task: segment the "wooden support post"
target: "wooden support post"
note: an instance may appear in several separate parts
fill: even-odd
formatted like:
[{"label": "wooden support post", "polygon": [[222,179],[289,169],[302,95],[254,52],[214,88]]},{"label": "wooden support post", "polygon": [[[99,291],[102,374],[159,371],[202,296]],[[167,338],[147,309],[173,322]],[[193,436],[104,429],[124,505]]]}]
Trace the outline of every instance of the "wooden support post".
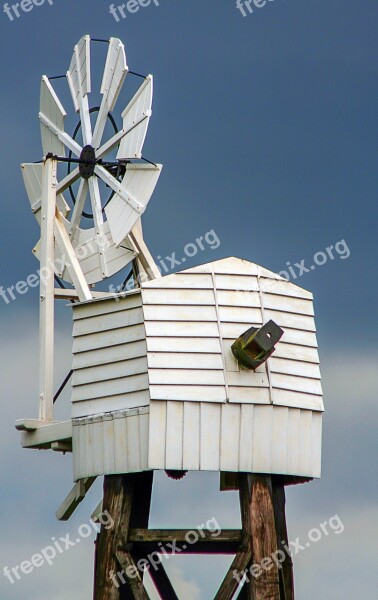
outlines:
[{"label": "wooden support post", "polygon": [[251,475],[249,478],[251,482],[251,495],[250,510],[253,564],[259,567],[256,572],[252,572],[252,595],[253,600],[281,600],[280,595],[278,567],[271,557],[276,553],[278,548],[274,512],[271,476],[265,475]]},{"label": "wooden support post", "polygon": [[282,481],[278,478],[272,478],[273,484],[273,499],[275,520],[278,544],[278,549],[282,552],[281,559],[285,554],[285,558],[281,562],[282,567],[279,571],[281,596],[282,600],[294,600],[294,588],[293,565],[292,558],[286,549],[289,543],[288,538],[285,513],[285,489]]},{"label": "wooden support post", "polygon": [[[231,600],[239,589],[239,599],[244,600],[294,600],[292,562],[285,549],[287,538],[285,515],[285,498],[283,480],[266,475],[239,474],[238,480],[242,526],[242,530],[221,530],[215,539],[208,530],[202,530],[202,535],[195,545],[188,546],[186,542],[188,530],[152,530],[148,528],[151,501],[153,472],[105,477],[102,511],[108,511],[115,523],[111,529],[102,529],[97,541],[94,600],[148,600],[149,596],[144,586],[142,566],[146,566],[161,600],[179,600],[177,595],[157,555],[169,553],[169,542],[174,542],[174,548],[183,553],[225,554],[230,553],[236,555],[216,595],[214,600]],[[149,558],[152,553],[154,557],[154,565]]]},{"label": "wooden support post", "polygon": [[53,421],[53,377],[54,355],[54,225],[56,206],[56,187],[57,161],[50,158],[43,163],[42,179],[41,222],[40,283],[40,327],[39,378],[39,396],[40,400],[39,415],[39,420],[49,422]]},{"label": "wooden support post", "polygon": [[94,600],[130,600],[134,598],[143,598],[135,594],[140,594],[143,578],[132,569],[128,571],[135,577],[128,577],[126,571],[128,567],[132,567],[135,563],[134,557],[130,554],[128,541],[130,527],[144,528],[148,527],[152,490],[153,472],[135,474],[106,476],[104,480],[104,488],[103,511],[108,511],[114,523],[113,527],[109,529],[102,528],[97,541],[94,592]]}]

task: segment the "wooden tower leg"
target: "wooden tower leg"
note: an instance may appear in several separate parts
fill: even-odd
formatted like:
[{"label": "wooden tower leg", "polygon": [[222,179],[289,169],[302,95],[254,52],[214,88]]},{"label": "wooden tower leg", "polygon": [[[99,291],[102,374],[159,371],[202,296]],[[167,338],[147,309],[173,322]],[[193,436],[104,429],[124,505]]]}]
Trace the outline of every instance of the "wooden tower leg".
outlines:
[{"label": "wooden tower leg", "polygon": [[292,558],[286,549],[289,543],[288,538],[285,513],[285,489],[283,483],[277,478],[273,478],[273,499],[275,519],[278,544],[278,548],[285,557],[282,562],[282,568],[279,572],[281,596],[283,600],[294,600],[294,588],[293,565]]},{"label": "wooden tower leg", "polygon": [[[231,600],[244,580],[239,596],[240,600],[294,600],[292,561],[286,550],[288,543],[285,516],[285,494],[282,478],[265,475],[239,474],[239,486],[242,530],[223,530],[216,539],[212,539],[211,532],[206,530],[206,535],[194,553],[217,554],[236,554],[216,595],[214,600]],[[155,560],[151,563],[151,555],[156,555],[164,542],[173,541],[181,544],[181,551],[185,549],[187,530],[149,530],[148,525],[151,504],[153,472],[142,473],[105,477],[103,511],[108,511],[114,523],[110,529],[102,529],[98,537],[96,552],[94,600],[149,600],[143,581],[143,572],[140,561],[149,566],[149,572],[156,589],[163,600],[179,600],[162,564]]]},{"label": "wooden tower leg", "polygon": [[[149,600],[143,585],[143,578],[139,573],[136,567],[136,563],[141,557],[133,556],[127,543],[130,528],[147,528],[151,501],[153,472],[135,474],[108,476],[104,477],[104,490],[103,511],[108,511],[114,522],[114,526],[109,529],[102,528],[97,541],[94,592],[94,600],[130,600],[136,598],[143,600]],[[132,573],[133,577],[128,578],[126,573]]]}]

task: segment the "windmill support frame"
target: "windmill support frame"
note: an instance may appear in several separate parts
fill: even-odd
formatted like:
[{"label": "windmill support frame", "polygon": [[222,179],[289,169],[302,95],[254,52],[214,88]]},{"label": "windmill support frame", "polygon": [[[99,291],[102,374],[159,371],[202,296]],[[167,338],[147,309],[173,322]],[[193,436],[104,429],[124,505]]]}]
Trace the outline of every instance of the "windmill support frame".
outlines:
[{"label": "windmill support frame", "polygon": [[202,529],[195,543],[188,544],[188,535],[194,531],[173,529],[155,530],[148,528],[153,482],[153,472],[106,476],[104,480],[104,496],[102,509],[109,512],[113,520],[113,527],[109,529],[102,527],[96,542],[95,578],[93,600],[150,600],[144,584],[143,569],[147,569],[158,594],[164,600],[180,600],[169,578],[163,564],[169,555],[201,554],[210,555],[222,554],[235,556],[213,600],[232,600],[238,591],[240,600],[294,600],[293,565],[288,549],[288,541],[285,516],[285,494],[283,478],[267,475],[254,475],[240,472],[236,477],[236,484],[239,494],[242,528],[235,530],[222,530],[215,538],[211,530]]}]

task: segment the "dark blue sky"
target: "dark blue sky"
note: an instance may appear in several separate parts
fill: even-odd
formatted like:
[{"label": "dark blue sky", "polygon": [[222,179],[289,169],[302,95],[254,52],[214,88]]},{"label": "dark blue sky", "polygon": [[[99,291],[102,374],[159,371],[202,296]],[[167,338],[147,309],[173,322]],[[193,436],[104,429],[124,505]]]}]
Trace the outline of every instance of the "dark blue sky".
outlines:
[{"label": "dark blue sky", "polygon": [[[146,157],[165,164],[158,186],[143,219],[145,238],[154,256],[168,256],[213,228],[222,243],[216,250],[207,249],[188,262],[188,266],[231,255],[243,257],[278,272],[304,260],[307,266],[314,264],[313,255],[344,239],[350,256],[343,259],[339,253],[294,282],[314,292],[327,414],[325,430],[323,481],[296,492],[295,508],[304,512],[312,506],[318,518],[330,516],[345,503],[352,516],[373,497],[373,466],[368,461],[377,444],[373,426],[377,324],[377,190],[378,6],[376,0],[273,0],[244,19],[232,0],[163,0],[117,22],[109,12],[109,0],[54,0],[53,5],[45,4],[11,21],[0,8],[1,88],[1,190],[2,218],[0,286],[9,287],[39,268],[30,251],[40,235],[24,190],[18,163],[41,159],[41,149],[38,118],[40,76],[66,73],[74,45],[85,33],[100,38],[119,37],[125,42],[129,67],[135,71],[155,74],[154,108],[144,153]],[[12,390],[20,371],[29,372],[36,346],[37,289],[6,305],[0,296],[0,323],[3,333],[3,355],[7,358],[6,389]],[[17,387],[16,410],[9,408],[4,437],[9,441],[14,419],[34,415],[38,396],[23,398]],[[18,450],[18,436],[12,432],[11,445],[20,472],[26,474],[34,459]],[[328,588],[323,580],[323,596],[302,591],[302,599],[331,598],[346,600],[349,587],[341,588],[340,597],[333,595],[330,576]],[[29,481],[33,505],[38,511],[37,492],[44,485],[41,469],[34,483]],[[361,514],[361,521],[350,520],[351,545],[355,531],[370,531]],[[43,505],[52,514],[65,493],[66,483],[52,505]],[[26,510],[27,501],[17,499],[19,510]],[[304,562],[303,571],[309,578],[312,566]],[[362,597],[373,597],[373,582]],[[321,572],[321,555],[314,558]],[[7,501],[21,491],[8,492]],[[66,111],[73,112],[69,102],[65,102]],[[16,537],[22,547],[22,531]],[[340,568],[340,576],[346,577],[346,569]]]}]

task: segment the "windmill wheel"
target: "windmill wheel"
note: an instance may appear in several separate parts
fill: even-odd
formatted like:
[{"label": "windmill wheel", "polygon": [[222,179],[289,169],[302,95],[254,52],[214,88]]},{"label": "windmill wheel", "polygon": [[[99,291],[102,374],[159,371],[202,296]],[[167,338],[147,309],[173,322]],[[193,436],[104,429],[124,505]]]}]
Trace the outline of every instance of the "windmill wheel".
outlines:
[{"label": "windmill wheel", "polygon": [[[93,284],[113,275],[129,263],[138,253],[129,235],[145,210],[159,178],[162,166],[149,163],[134,162],[140,160],[151,114],[153,90],[153,77],[148,75],[122,113],[122,128],[117,132],[112,114],[128,71],[124,44],[117,38],[110,39],[100,92],[102,96],[100,107],[94,109],[89,107],[89,96],[91,92],[90,52],[91,44],[90,36],[84,36],[75,47],[70,65],[66,76],[74,107],[80,118],[76,133],[72,136],[65,132],[64,124],[67,114],[54,90],[48,77],[43,76],[41,84],[40,117],[43,154],[69,164],[68,174],[57,183],[57,206],[88,284]],[[42,191],[42,164],[26,164],[22,166],[24,180],[33,212],[39,222]],[[66,264],[65,255],[55,243],[56,272],[65,281],[72,283]],[[105,129],[109,119],[114,125],[114,133],[110,139],[103,140]],[[68,191],[73,204],[72,211],[64,196]],[[92,130],[91,114],[97,112],[97,117]],[[84,228],[84,219],[90,219],[92,227]],[[81,129],[82,145],[77,141],[76,135]],[[39,257],[40,248],[38,243],[33,252]],[[109,154],[116,152],[116,160],[109,160]],[[91,211],[84,211],[89,197]],[[78,186],[76,194],[72,191],[74,183]]]}]

